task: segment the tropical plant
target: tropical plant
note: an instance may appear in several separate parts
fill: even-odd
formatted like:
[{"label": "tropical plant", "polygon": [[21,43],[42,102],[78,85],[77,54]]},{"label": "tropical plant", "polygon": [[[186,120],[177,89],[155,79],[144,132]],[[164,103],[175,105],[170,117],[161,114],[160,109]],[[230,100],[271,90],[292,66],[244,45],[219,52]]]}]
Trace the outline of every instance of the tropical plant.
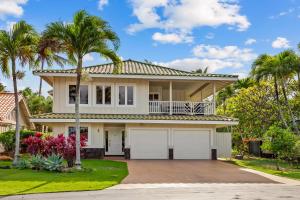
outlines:
[{"label": "tropical plant", "polygon": [[49,171],[62,171],[63,167],[63,158],[59,155],[53,154],[49,156],[45,159],[44,164],[44,169],[45,169]]},{"label": "tropical plant", "polygon": [[[47,67],[51,67],[54,63],[62,67],[66,64],[67,60],[58,54],[58,52],[60,52],[62,47],[59,45],[62,45],[55,40],[47,39],[45,39],[42,37],[39,41],[38,45],[37,46],[37,57],[35,62],[36,66],[39,66],[40,64],[40,69],[43,70],[44,68],[44,64],[47,63]],[[38,93],[38,96],[41,96],[42,86],[42,79],[40,76],[40,81]]]},{"label": "tropical plant", "polygon": [[[79,102],[79,97],[80,85],[82,74],[83,57],[88,54],[92,53],[96,53],[105,58],[111,59],[116,66],[119,66],[120,60],[116,53],[120,43],[119,39],[116,34],[107,23],[99,17],[90,15],[86,11],[82,10],[74,14],[72,23],[56,22],[47,25],[46,29],[43,34],[45,39],[55,40],[62,48],[63,46],[63,51],[67,54],[69,62],[76,64],[76,72],[77,76],[76,81],[76,92],[75,105],[76,127],[76,165],[79,170],[81,168],[80,153],[80,125]],[[114,71],[116,74],[118,71],[118,67]]]},{"label": "tropical plant", "polygon": [[42,137],[44,135],[41,133],[37,133],[33,136],[30,136],[27,138],[23,140],[23,144],[26,144],[27,146],[27,152],[31,154],[31,155],[35,155],[42,154],[42,153],[44,149],[44,141]]},{"label": "tropical plant", "polygon": [[38,154],[37,155],[33,155],[30,160],[30,164],[32,168],[33,169],[38,170],[42,170],[44,167],[45,162],[45,158]]},{"label": "tropical plant", "polygon": [[201,67],[199,68],[192,72],[196,73],[207,74],[208,72],[209,67]]},{"label": "tropical plant", "polygon": [[272,125],[269,129],[264,135],[264,141],[263,139],[262,149],[265,150],[273,152],[277,157],[277,170],[280,170],[279,164],[279,160],[282,159],[286,158],[290,158],[293,154],[294,147],[296,142],[296,138],[294,134],[288,129],[284,129],[277,125]]},{"label": "tropical plant", "polygon": [[18,169],[26,169],[31,167],[30,162],[28,160],[24,159],[20,159],[17,164],[16,167]]},{"label": "tropical plant", "polygon": [[29,88],[28,87],[21,91],[26,100],[27,105],[31,114],[35,114],[50,113],[52,112],[53,99],[50,96],[46,97],[45,97],[34,92]]},{"label": "tropical plant", "polygon": [[6,87],[7,86],[4,86],[1,82],[0,85],[0,92],[4,92]]},{"label": "tropical plant", "polygon": [[[0,143],[1,143],[3,147],[5,152],[12,152],[15,147],[15,130],[11,130],[1,133],[0,134]],[[27,130],[26,131],[25,129],[20,131],[20,139],[22,140],[29,137],[29,136],[33,136],[35,133],[35,131]],[[23,145],[22,143],[22,147],[24,147]]]},{"label": "tropical plant", "polygon": [[[13,163],[16,164],[18,163],[20,147],[20,126],[19,107],[18,105],[19,101],[19,97],[17,83],[18,74],[22,74],[17,72],[16,65],[18,61],[21,66],[26,66],[24,65],[29,64],[29,66],[33,66],[34,61],[34,57],[36,50],[36,45],[38,41],[38,35],[32,26],[28,24],[24,21],[21,21],[15,24],[14,24],[10,31],[0,30],[0,66],[1,70],[4,74],[8,76],[12,75],[13,81],[14,95],[15,105],[16,127],[16,137],[15,154]],[[11,67],[11,75],[10,73],[10,69]]]}]

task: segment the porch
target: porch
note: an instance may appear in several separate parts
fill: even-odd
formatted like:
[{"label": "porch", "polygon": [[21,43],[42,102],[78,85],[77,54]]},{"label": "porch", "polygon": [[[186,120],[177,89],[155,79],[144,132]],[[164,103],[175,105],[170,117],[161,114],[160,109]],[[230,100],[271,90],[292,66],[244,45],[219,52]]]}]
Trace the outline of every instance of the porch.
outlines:
[{"label": "porch", "polygon": [[157,114],[180,115],[216,115],[216,107],[215,102],[216,96],[216,92],[224,87],[224,83],[220,81],[211,81],[208,80],[204,81],[149,81],[149,114]]}]

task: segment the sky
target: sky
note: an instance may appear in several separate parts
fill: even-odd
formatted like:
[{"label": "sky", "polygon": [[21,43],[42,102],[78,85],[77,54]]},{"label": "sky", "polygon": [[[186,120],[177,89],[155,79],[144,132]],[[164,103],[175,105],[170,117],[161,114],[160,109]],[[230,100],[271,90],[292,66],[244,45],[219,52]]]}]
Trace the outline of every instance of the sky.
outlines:
[{"label": "sky", "polygon": [[[235,74],[242,78],[247,76],[251,68],[251,64],[256,57],[262,53],[275,54],[289,48],[297,51],[297,45],[300,41],[300,0],[164,0],[0,0],[0,29],[9,30],[14,23],[20,20],[25,20],[36,28],[37,32],[42,32],[47,24],[56,21],[70,22],[75,12],[82,9],[107,21],[120,38],[121,44],[118,54],[123,60],[130,59],[142,61],[146,59],[160,65],[188,71],[208,67],[210,73]],[[24,78],[18,82],[19,90],[29,86],[35,91],[37,90],[39,77],[32,75],[32,71],[25,67],[26,74]],[[109,62],[95,54],[89,54],[84,59],[84,65],[89,66]],[[12,90],[12,80],[0,76],[0,82],[7,86],[7,90]],[[52,88],[45,83],[43,89],[45,94]],[[65,68],[72,68],[72,66],[65,66]],[[60,68],[55,65],[51,68]]]}]

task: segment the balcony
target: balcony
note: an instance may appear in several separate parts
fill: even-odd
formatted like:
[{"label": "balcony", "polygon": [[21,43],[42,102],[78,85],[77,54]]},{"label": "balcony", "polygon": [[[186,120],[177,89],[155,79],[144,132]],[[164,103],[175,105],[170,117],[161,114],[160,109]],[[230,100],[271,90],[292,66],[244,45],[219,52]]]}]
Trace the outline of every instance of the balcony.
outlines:
[{"label": "balcony", "polygon": [[171,114],[178,115],[210,115],[214,114],[214,103],[212,102],[201,102],[181,101],[149,101],[149,113],[152,114],[168,114],[173,115]]}]

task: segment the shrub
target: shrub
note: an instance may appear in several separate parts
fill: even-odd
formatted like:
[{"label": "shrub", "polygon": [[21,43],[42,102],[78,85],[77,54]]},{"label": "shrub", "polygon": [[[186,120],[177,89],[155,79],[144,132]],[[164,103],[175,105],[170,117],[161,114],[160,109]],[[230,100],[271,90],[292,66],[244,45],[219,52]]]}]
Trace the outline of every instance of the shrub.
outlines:
[{"label": "shrub", "polygon": [[[296,136],[288,129],[284,129],[276,125],[272,125],[264,135],[263,139],[264,137],[262,148],[264,150],[270,151],[274,153],[277,157],[278,159],[291,158],[293,154],[294,144],[295,146],[296,140]],[[277,170],[280,170],[279,166],[279,162],[277,160]]]},{"label": "shrub", "polygon": [[43,169],[44,168],[45,160],[41,155],[33,155],[31,158],[30,163],[32,167],[32,169],[39,170]]},{"label": "shrub", "polygon": [[16,166],[17,169],[26,169],[31,167],[31,166],[28,160],[22,159],[20,160],[19,160]]},{"label": "shrub", "polygon": [[61,156],[54,154],[53,154],[48,157],[47,158],[44,163],[44,167],[46,170],[53,171],[62,171],[63,167],[63,158]]},{"label": "shrub", "polygon": [[[70,136],[66,138],[63,134],[60,134],[54,137],[52,136],[48,136],[44,137],[40,134],[38,134],[29,137],[22,142],[27,145],[27,152],[31,154],[32,155],[41,155],[45,157],[48,157],[53,154],[56,154],[62,157],[67,160],[68,164],[68,167],[72,167],[74,165],[74,161],[76,153],[76,139],[75,135],[70,135]],[[86,137],[82,136],[80,138],[80,147],[82,147],[86,146],[86,141],[87,141]]]},{"label": "shrub", "polygon": [[[3,146],[5,151],[8,152],[10,152],[14,150],[15,144],[15,130],[9,130],[9,131],[1,133],[0,136],[0,142]],[[20,139],[22,140],[29,137],[29,136],[33,136],[35,133],[35,131],[25,130],[21,130],[20,133]],[[26,146],[22,145],[22,148],[26,148]]]}]

